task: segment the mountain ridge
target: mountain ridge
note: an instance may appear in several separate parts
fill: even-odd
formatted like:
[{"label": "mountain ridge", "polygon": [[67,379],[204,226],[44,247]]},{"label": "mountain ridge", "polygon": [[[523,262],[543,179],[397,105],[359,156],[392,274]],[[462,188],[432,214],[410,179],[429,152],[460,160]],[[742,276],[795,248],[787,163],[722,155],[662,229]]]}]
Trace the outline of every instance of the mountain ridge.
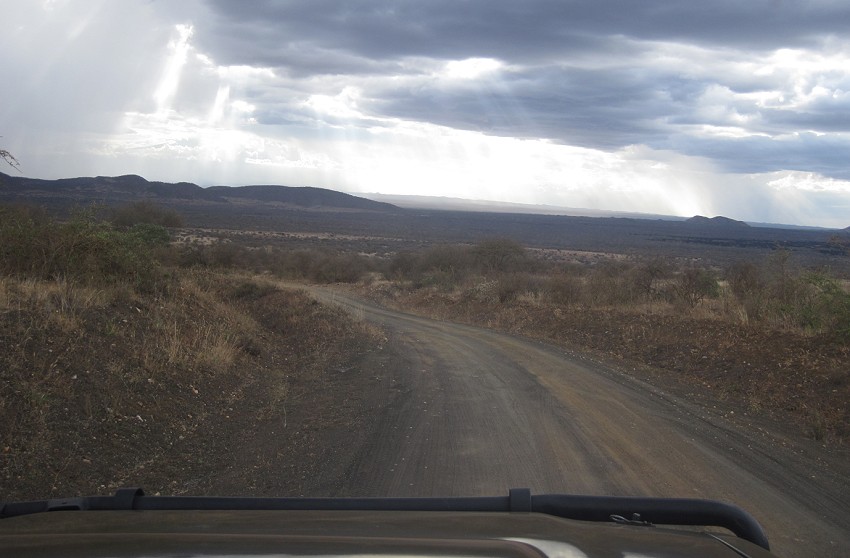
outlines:
[{"label": "mountain ridge", "polygon": [[721,216],[717,216],[709,218],[701,215],[697,215],[685,220],[686,223],[690,225],[703,226],[718,228],[748,228],[751,226],[744,222]]},{"label": "mountain ridge", "polygon": [[54,180],[12,176],[0,172],[0,199],[29,198],[63,198],[70,201],[101,201],[108,204],[136,201],[142,199],[169,201],[173,200],[228,204],[238,201],[249,201],[278,204],[306,209],[332,209],[374,211],[393,211],[398,208],[394,205],[324,188],[274,185],[222,186],[203,187],[189,182],[172,183],[148,180],[141,176],[132,174],[111,177],[105,176],[66,178]]}]

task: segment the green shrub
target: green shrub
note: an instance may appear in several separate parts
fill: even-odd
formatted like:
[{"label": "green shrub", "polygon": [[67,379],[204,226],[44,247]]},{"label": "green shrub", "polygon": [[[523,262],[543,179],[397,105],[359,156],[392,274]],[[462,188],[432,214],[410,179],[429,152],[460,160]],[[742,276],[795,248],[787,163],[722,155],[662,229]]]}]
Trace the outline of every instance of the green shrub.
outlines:
[{"label": "green shrub", "polygon": [[117,208],[113,212],[112,223],[117,227],[128,228],[140,224],[150,224],[170,228],[177,228],[183,226],[183,217],[175,210],[162,207],[149,200],[142,200]]},{"label": "green shrub", "polygon": [[131,227],[128,232],[131,236],[136,237],[139,241],[148,246],[166,246],[170,241],[170,234],[164,226],[160,225],[145,223],[140,223]]},{"label": "green shrub", "polygon": [[806,324],[813,329],[827,333],[845,342],[850,342],[850,293],[846,292],[834,279],[822,273],[814,273],[805,278],[805,282],[813,289],[813,296],[806,312]]},{"label": "green shrub", "polygon": [[58,226],[42,209],[30,206],[2,206],[0,210],[0,270],[5,275],[40,276],[46,273],[45,269],[50,257],[50,246],[57,232]]},{"label": "green shrub", "polygon": [[115,230],[110,223],[98,220],[93,209],[76,211],[69,222],[60,224],[36,210],[6,207],[0,213],[0,260],[3,273],[20,277],[47,279],[63,278],[88,284],[103,284],[121,281],[130,283],[142,290],[152,289],[160,273],[153,257],[152,248],[161,242],[161,232],[150,228],[125,231]]}]

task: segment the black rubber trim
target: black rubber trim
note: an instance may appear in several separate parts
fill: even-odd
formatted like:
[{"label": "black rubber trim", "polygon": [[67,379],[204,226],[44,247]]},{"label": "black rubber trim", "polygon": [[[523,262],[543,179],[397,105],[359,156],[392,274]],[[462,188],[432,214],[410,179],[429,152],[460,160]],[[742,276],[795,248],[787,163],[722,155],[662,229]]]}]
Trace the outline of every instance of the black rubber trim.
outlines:
[{"label": "black rubber trim", "polygon": [[510,512],[532,512],[532,500],[531,491],[528,489],[510,489],[509,493],[510,505]]},{"label": "black rubber trim", "polygon": [[114,496],[98,496],[0,504],[0,518],[51,511],[84,510],[100,511],[111,510],[283,510],[402,511],[535,512],[569,519],[610,523],[612,515],[631,517],[638,513],[641,520],[656,525],[713,526],[726,528],[737,536],[769,550],[769,542],[762,528],[750,514],[733,505],[712,500],[589,496],[548,494],[544,495],[532,495],[528,489],[512,489],[508,496],[494,497],[442,498],[272,498],[224,497],[146,496],[141,488],[119,489]]},{"label": "black rubber trim", "polygon": [[134,506],[137,497],[141,497],[145,494],[143,489],[139,488],[121,488],[123,489],[118,489],[114,497],[115,505],[115,509],[122,510],[130,510],[135,509]]}]

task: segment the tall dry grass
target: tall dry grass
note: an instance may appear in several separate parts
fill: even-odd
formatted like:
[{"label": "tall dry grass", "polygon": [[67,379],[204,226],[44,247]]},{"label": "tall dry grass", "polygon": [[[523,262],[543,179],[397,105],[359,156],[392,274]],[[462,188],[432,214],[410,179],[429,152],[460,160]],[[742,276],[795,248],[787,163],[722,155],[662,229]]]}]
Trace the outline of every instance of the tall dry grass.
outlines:
[{"label": "tall dry grass", "polygon": [[808,270],[795,265],[791,253],[778,249],[761,261],[735,262],[724,269],[701,267],[691,262],[677,263],[656,258],[637,258],[601,261],[591,265],[563,265],[536,261],[519,246],[505,241],[488,241],[474,246],[440,246],[423,251],[398,254],[386,266],[384,278],[412,291],[441,293],[462,300],[503,305],[520,300],[566,308],[608,310],[638,314],[668,314],[808,335],[826,335],[840,343],[850,343],[850,290],[845,279],[831,275],[827,270]]}]

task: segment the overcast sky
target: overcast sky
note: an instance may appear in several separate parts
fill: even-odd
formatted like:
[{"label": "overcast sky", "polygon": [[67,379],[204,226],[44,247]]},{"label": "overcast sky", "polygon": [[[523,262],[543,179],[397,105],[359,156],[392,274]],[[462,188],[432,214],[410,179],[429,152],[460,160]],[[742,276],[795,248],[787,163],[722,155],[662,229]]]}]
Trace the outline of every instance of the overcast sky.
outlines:
[{"label": "overcast sky", "polygon": [[87,0],[0,0],[0,145],[20,159],[22,175],[41,178],[138,173],[148,179],[229,185],[264,183],[318,186],[356,193],[412,194],[680,215],[722,215],[743,220],[843,227],[850,225],[850,5],[846,0],[619,0],[615,1],[443,0],[387,1]]}]

